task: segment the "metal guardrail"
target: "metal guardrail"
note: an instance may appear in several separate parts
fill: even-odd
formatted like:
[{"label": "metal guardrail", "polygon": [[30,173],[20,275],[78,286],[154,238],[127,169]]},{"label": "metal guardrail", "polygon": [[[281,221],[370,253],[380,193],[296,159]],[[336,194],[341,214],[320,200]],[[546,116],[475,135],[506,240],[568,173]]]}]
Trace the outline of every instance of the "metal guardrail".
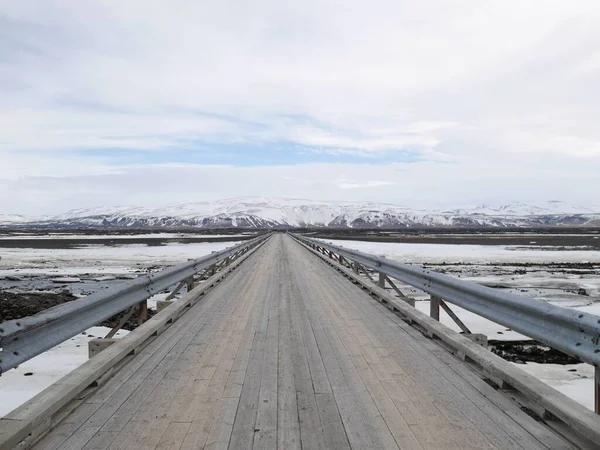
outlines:
[{"label": "metal guardrail", "polygon": [[[470,366],[474,366],[487,383],[502,391],[522,409],[574,443],[577,448],[597,448],[600,441],[600,369],[596,365],[595,374],[595,411],[590,411],[582,405],[488,350],[484,340],[478,334],[472,335],[463,323],[464,336],[455,332],[439,323],[439,310],[441,306],[457,324],[458,319],[443,300],[439,296],[431,295],[430,316],[414,307],[414,299],[405,296],[388,276],[379,271],[379,281],[355,260],[350,259],[350,251],[339,254],[337,249],[348,250],[337,246],[326,244],[320,241],[303,239],[291,235],[309,251],[366,291],[379,302],[406,322],[431,338],[441,341],[443,347]],[[398,296],[386,290],[386,281]],[[366,255],[373,259],[378,259],[372,255]],[[366,277],[360,276],[361,270]],[[380,266],[373,270],[379,270]]]},{"label": "metal guardrail", "polygon": [[439,299],[446,301],[557,349],[595,366],[597,372],[600,365],[600,316],[553,305],[543,301],[531,298],[507,293],[438,273],[428,269],[400,263],[358,251],[349,249],[304,236],[294,235],[297,239],[314,248],[334,252],[349,260],[424,291]]},{"label": "metal guardrail", "polygon": [[11,320],[0,324],[0,375],[7,371],[101,322],[123,311],[136,305],[174,285],[224,260],[231,262],[268,238],[271,234],[267,234],[226,249],[164,270],[153,274],[144,275],[116,286],[79,299],[50,308],[35,315],[15,320]]}]

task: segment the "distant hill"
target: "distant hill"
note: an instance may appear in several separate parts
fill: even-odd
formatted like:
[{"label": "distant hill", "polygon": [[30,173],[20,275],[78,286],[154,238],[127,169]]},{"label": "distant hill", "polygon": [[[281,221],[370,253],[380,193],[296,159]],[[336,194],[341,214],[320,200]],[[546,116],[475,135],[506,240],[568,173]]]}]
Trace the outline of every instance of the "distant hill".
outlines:
[{"label": "distant hill", "polygon": [[240,197],[208,202],[198,202],[159,208],[131,207],[107,207],[73,210],[58,216],[33,219],[20,216],[0,215],[0,225],[57,228],[155,228],[178,227],[215,228],[269,228],[292,227],[366,228],[447,227],[545,227],[549,226],[576,227],[581,226],[600,227],[600,208],[575,206],[556,201],[539,204],[512,203],[503,205],[480,205],[475,208],[423,210],[383,203],[363,202],[317,201],[298,199],[262,197]]}]

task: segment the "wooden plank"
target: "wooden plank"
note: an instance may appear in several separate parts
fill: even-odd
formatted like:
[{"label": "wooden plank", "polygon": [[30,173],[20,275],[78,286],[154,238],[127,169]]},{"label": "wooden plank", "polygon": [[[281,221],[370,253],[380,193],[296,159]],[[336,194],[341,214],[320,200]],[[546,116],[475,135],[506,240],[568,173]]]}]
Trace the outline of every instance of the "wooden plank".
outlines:
[{"label": "wooden plank", "polygon": [[97,427],[83,427],[78,433],[73,435],[58,447],[62,450],[78,450],[84,447],[93,437],[100,429]]},{"label": "wooden plank", "polygon": [[292,337],[291,336],[290,309],[289,292],[282,290],[280,299],[279,334],[279,349],[278,370],[279,374],[278,383],[278,429],[277,444],[278,448],[295,449],[301,449],[300,425],[298,415],[298,408],[295,384]]},{"label": "wooden plank", "polygon": [[[363,405],[356,405],[356,396],[351,390],[347,383],[326,330],[331,326],[327,321],[327,317],[322,308],[321,302],[313,297],[311,292],[307,289],[314,281],[309,271],[320,269],[307,267],[307,259],[299,259],[293,261],[296,266],[294,272],[298,274],[299,282],[305,289],[302,294],[306,299],[305,306],[316,340],[333,394],[335,403],[329,402],[329,408],[321,408],[324,416],[320,414],[320,418],[323,423],[336,423],[338,416],[342,422],[346,439],[351,447],[358,448],[375,448],[365,427],[365,423],[359,412]],[[328,439],[340,442],[344,440],[338,428]],[[331,407],[336,404],[337,410]],[[292,247],[290,254],[294,251]]]},{"label": "wooden plank", "polygon": [[[362,327],[360,334],[368,336],[362,338],[363,345],[359,346],[365,361],[355,358],[355,363],[376,404],[399,445],[404,444],[419,448],[419,441],[423,441],[429,446],[433,445],[437,446],[444,445],[452,436],[447,432],[438,437],[442,433],[431,435],[427,432],[424,436],[419,436],[423,429],[419,426],[425,423],[427,427],[440,430],[449,426],[440,413],[436,410],[433,400],[429,398],[429,393],[420,390],[418,385],[399,387],[396,382],[388,382],[385,389],[373,372],[369,372],[369,368],[378,368],[385,371],[386,367],[382,363],[374,350],[384,348],[385,344],[371,333],[367,325],[371,319],[366,314],[361,321],[355,322],[357,327]],[[395,404],[387,392],[399,389],[402,396],[407,389],[415,400],[405,398],[402,404]],[[339,308],[335,310],[341,315],[356,308],[355,303],[346,301],[344,309]],[[389,380],[391,378],[384,374],[381,378]],[[397,392],[392,392],[395,397],[399,396]],[[357,336],[356,329],[351,336]],[[384,324],[378,323],[377,326],[381,328]],[[413,424],[418,427],[408,427]],[[355,315],[361,313],[354,311]],[[406,380],[403,376],[400,380]]]},{"label": "wooden plank", "polygon": [[258,449],[273,449],[277,448],[278,392],[279,323],[279,306],[277,298],[270,298],[269,315],[267,329],[266,345],[263,363],[263,370],[261,378],[258,402],[258,406],[255,429],[256,429],[253,444],[253,448]]},{"label": "wooden plank", "polygon": [[269,305],[265,298],[257,308],[261,311],[258,324],[250,353],[250,357],[241,392],[237,412],[235,419],[231,437],[230,447],[238,449],[247,449],[252,448],[254,438],[257,409],[261,378],[264,361],[264,354],[268,324],[269,310]]},{"label": "wooden plank", "polygon": [[160,441],[156,447],[156,450],[177,450],[180,448],[183,441],[190,427],[190,423],[175,422],[171,422],[168,426]]},{"label": "wooden plank", "polygon": [[[338,293],[339,297],[344,298],[346,301],[343,305],[339,304],[335,305],[331,311],[335,310],[338,314],[343,315],[348,311],[345,324],[344,322],[342,327],[347,329],[353,325],[351,319],[354,320],[353,312],[349,311],[350,307],[347,300],[352,299],[354,303],[358,297],[349,290],[346,290]],[[417,401],[422,404],[418,408],[424,412],[438,409],[433,405],[433,401]],[[444,417],[437,411],[436,418],[435,416],[436,422],[444,423]],[[432,386],[432,390],[435,395],[437,395],[440,387]],[[367,302],[362,301],[362,304],[375,303],[370,299],[363,295],[363,298],[368,299]],[[427,399],[427,396],[423,396],[420,394],[428,394],[425,392],[419,392],[416,396]],[[330,282],[332,285],[337,281],[334,277],[330,277]],[[358,333],[355,329],[351,328],[353,336]],[[374,329],[381,326],[381,322],[376,325],[378,326],[371,325]],[[316,287],[321,291],[327,287],[324,286]],[[346,282],[348,289],[353,289],[352,285],[351,285]],[[415,381],[415,385],[419,385],[418,378]],[[355,352],[348,353],[352,356],[356,354]],[[340,276],[341,282],[345,281]],[[372,319],[364,318],[372,321],[370,322],[373,323]],[[412,363],[409,359],[408,364]],[[427,420],[431,421],[430,416]]]},{"label": "wooden plank", "polygon": [[504,395],[487,385],[478,375],[429,338],[424,336],[285,236],[275,236],[263,251],[205,297],[202,307],[195,307],[176,324],[156,339],[34,448],[113,449],[172,448],[182,450],[197,448],[340,448],[426,449],[447,448],[569,448],[569,444],[542,424],[532,420]]},{"label": "wooden plank", "polygon": [[216,424],[219,425],[213,427],[207,439],[205,449],[216,450],[228,450],[232,432],[239,401],[239,398],[235,397],[223,397],[220,402],[216,420]]},{"label": "wooden plank", "polygon": [[98,431],[93,437],[83,448],[83,450],[104,450],[108,449],[118,434],[117,432],[104,432]]},{"label": "wooden plank", "polygon": [[[466,414],[465,425],[470,424],[471,428],[477,427],[481,429],[486,438],[501,447],[519,445],[515,443],[526,441],[534,448],[539,447],[540,443],[526,432],[521,431],[522,426],[511,419],[507,422],[496,408],[483,402],[465,386],[463,386],[464,391],[455,389],[452,380],[458,381],[460,377],[447,376],[448,372],[439,366],[440,361],[421,345],[423,344],[441,349],[437,344],[426,338],[420,333],[407,325],[398,317],[390,315],[389,310],[371,300],[370,304],[362,302],[358,304],[365,308],[376,307],[383,315],[387,315],[399,325],[413,335],[413,339],[401,340],[402,334],[398,332],[389,334],[387,338],[395,342],[396,348],[401,348],[404,353],[408,352],[410,357],[402,356],[401,360],[412,372],[412,377],[420,380],[420,385],[428,385],[438,399],[435,403],[438,410],[441,406],[440,399],[446,399],[446,405],[457,403],[461,405],[460,410]],[[372,325],[372,329],[377,332],[382,329],[381,323]],[[403,353],[397,349],[393,352],[396,358],[400,357]],[[504,424],[501,428],[497,425],[497,421]],[[454,437],[461,440],[460,436]],[[478,405],[473,404],[474,400]]]},{"label": "wooden plank", "polygon": [[298,412],[298,416],[301,444],[301,448],[324,449],[325,445],[313,383],[306,353],[306,343],[301,329],[300,316],[298,305],[302,300],[298,286],[294,283],[295,279],[290,277],[290,327],[293,352],[294,376],[297,400]]},{"label": "wooden plank", "polygon": [[349,449],[350,445],[341,419],[336,401],[333,393],[316,393],[315,397],[317,405],[324,438],[325,448],[332,449]]},{"label": "wooden plank", "polygon": [[[258,289],[262,285],[255,274],[247,279],[247,285],[243,287],[244,296],[236,296],[238,300],[238,306],[234,311],[224,312],[222,320],[225,324],[212,343],[213,352],[208,352],[204,363],[199,363],[192,376],[194,383],[198,388],[193,400],[195,413],[193,421],[181,447],[182,449],[203,448],[211,438],[211,434],[219,439],[223,436],[221,432],[221,424],[217,423],[225,393],[227,383],[235,362],[234,356],[242,344],[242,338],[247,334],[241,330],[253,330],[254,336],[256,328],[254,324],[261,309],[258,300],[260,296]],[[232,429],[226,425],[229,435]]]}]

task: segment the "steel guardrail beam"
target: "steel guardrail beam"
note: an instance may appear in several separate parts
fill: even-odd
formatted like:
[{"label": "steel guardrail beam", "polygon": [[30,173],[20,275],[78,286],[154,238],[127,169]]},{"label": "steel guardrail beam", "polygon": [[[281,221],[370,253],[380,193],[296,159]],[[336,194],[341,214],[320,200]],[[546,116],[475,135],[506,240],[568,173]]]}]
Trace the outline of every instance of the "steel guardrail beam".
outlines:
[{"label": "steel guardrail beam", "polygon": [[163,309],[151,318],[95,356],[84,363],[0,419],[0,450],[27,449],[48,431],[59,423],[79,406],[79,395],[86,397],[103,385],[115,374],[113,370],[130,362],[140,351],[174,324],[206,295],[257,251],[266,241],[266,239],[243,254],[191,291],[184,294],[182,298]]},{"label": "steel guardrail beam", "polygon": [[135,279],[79,299],[50,308],[35,315],[5,322],[0,324],[0,375],[7,371],[99,323],[168,288],[225,258],[244,253],[270,237],[270,233],[237,245],[176,266],[171,267],[157,273],[141,276]]},{"label": "steel guardrail beam", "polygon": [[[485,378],[500,390],[508,389],[507,394],[522,408],[527,408],[548,426],[575,444],[577,448],[598,448],[593,443],[600,442],[600,416],[566,395],[522,370],[516,365],[505,360],[462,334],[457,333],[372,281],[363,278],[323,251],[321,246],[312,246],[299,239],[299,243],[316,256],[368,292],[380,302],[411,325],[417,324],[420,331],[442,341],[458,358],[468,364],[473,363],[481,369]],[[588,441],[582,441],[576,436],[566,433],[563,427],[555,419],[572,429],[576,434]],[[517,392],[526,398],[521,398]]]},{"label": "steel guardrail beam", "polygon": [[316,246],[337,253],[345,258],[405,283],[483,317],[496,323],[500,324],[595,366],[600,368],[600,317],[592,314],[554,305],[537,299],[507,293],[438,273],[426,268],[404,264],[373,255],[299,235],[292,236],[312,247]]}]

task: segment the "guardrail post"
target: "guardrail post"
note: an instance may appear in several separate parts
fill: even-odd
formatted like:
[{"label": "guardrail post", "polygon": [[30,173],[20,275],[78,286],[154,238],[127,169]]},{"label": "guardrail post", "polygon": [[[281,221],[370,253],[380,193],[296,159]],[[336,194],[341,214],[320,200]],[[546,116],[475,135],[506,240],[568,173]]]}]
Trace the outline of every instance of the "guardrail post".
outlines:
[{"label": "guardrail post", "polygon": [[358,264],[355,260],[352,264],[353,268],[353,272],[356,274],[359,274],[359,269]]},{"label": "guardrail post", "polygon": [[138,325],[140,325],[146,321],[148,318],[148,314],[147,303],[146,299],[138,304],[138,308],[137,319]]},{"label": "guardrail post", "polygon": [[189,292],[194,289],[194,281],[193,277],[191,277],[186,280],[186,284],[187,292]]},{"label": "guardrail post", "polygon": [[381,272],[379,272],[378,282],[378,286],[384,289],[385,289],[385,285],[386,275]]},{"label": "guardrail post", "polygon": [[596,366],[594,368],[594,394],[596,398],[594,409],[596,413],[596,414],[600,414],[600,367]]},{"label": "guardrail post", "polygon": [[438,321],[439,321],[440,315],[440,304],[441,298],[437,296],[433,295],[431,295],[430,300],[430,317]]}]

